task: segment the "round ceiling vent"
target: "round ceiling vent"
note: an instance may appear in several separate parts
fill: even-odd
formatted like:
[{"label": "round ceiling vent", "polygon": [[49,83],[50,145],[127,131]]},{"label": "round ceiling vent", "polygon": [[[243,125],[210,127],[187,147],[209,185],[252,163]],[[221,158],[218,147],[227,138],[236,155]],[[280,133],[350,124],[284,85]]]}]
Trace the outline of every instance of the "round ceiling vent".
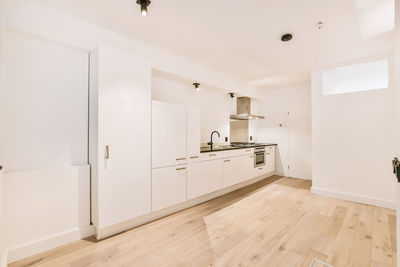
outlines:
[{"label": "round ceiling vent", "polygon": [[285,34],[284,33],[281,37],[281,41],[283,42],[287,42],[289,41],[293,38],[292,34],[288,33]]}]

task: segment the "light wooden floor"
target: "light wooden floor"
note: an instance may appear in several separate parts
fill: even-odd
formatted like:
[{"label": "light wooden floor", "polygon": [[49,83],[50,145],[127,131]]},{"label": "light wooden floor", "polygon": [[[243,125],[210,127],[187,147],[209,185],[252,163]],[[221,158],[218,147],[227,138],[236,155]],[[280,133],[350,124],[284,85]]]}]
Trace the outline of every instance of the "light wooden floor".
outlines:
[{"label": "light wooden floor", "polygon": [[234,266],[263,266],[280,267],[309,266],[313,259],[317,258],[334,266],[381,267],[396,266],[395,212],[392,210],[354,203],[310,194],[311,182],[288,178],[282,178],[275,176],[213,200],[99,242],[92,239],[84,240],[38,255],[16,263],[10,266]]}]

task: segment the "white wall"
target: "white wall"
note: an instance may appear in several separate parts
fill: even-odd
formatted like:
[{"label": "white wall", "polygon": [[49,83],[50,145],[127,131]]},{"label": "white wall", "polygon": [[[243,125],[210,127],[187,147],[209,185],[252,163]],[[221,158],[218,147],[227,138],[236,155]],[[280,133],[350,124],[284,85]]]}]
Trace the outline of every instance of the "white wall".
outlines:
[{"label": "white wall", "polygon": [[[395,116],[393,79],[390,80],[389,88],[385,89],[326,96],[322,96],[322,75],[323,69],[315,69],[312,75],[312,127],[313,145],[312,156],[313,192],[371,204],[393,208],[396,197],[396,189],[391,166],[391,160],[396,151],[395,135]],[[390,62],[390,70],[393,70],[393,55],[388,55]],[[350,62],[347,64],[355,64],[360,62]]]},{"label": "white wall", "polygon": [[82,50],[11,30],[6,30],[4,36],[2,53],[3,65],[0,98],[1,125],[0,126],[2,149],[1,160],[5,167],[3,186],[5,205],[4,229],[6,234],[2,239],[8,250],[8,261],[14,261],[51,248],[79,239],[83,235],[93,234],[90,224],[90,209],[89,168],[87,164],[88,118],[88,53]]},{"label": "white wall", "polygon": [[87,164],[88,116],[88,52],[51,42],[12,31],[7,31],[4,46],[4,62],[5,66],[1,99],[2,127],[1,127],[3,162],[8,172],[52,168],[58,166],[80,165]]},{"label": "white wall", "polygon": [[265,120],[256,121],[257,137],[258,142],[274,143],[278,144],[276,155],[277,156],[276,165],[278,174],[293,177],[305,179],[311,179],[311,89],[309,84],[299,86],[286,88],[264,90],[262,93],[263,97],[255,104],[258,113],[265,115]]},{"label": "white wall", "polygon": [[58,246],[71,242],[86,236],[94,234],[94,230],[90,224],[90,210],[89,189],[90,185],[89,176],[89,166],[72,166],[68,167],[31,171],[7,173],[3,180],[5,204],[5,224],[8,253],[8,261],[12,262],[43,251]]},{"label": "white wall", "polygon": [[6,240],[5,236],[5,232],[4,219],[5,219],[4,212],[4,198],[3,177],[3,173],[4,172],[0,171],[0,267],[5,267],[7,263]]},{"label": "white wall", "polygon": [[199,107],[201,112],[201,142],[206,143],[210,141],[210,133],[215,130],[219,131],[221,138],[214,134],[213,141],[218,142],[224,142],[225,137],[230,138],[230,115],[236,113],[236,98],[232,100],[227,93],[213,91],[206,88],[206,86],[201,86],[201,90],[197,92],[190,81],[186,81],[182,80],[163,77],[152,75],[152,98],[156,100],[187,105],[191,105]]}]

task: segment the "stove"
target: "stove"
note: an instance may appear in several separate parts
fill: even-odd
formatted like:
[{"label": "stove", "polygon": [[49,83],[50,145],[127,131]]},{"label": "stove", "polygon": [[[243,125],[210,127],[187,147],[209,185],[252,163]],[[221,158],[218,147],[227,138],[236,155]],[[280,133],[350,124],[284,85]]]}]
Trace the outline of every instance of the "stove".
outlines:
[{"label": "stove", "polygon": [[256,143],[252,142],[253,143],[247,142],[232,142],[231,145],[233,147],[252,147],[256,145]]}]

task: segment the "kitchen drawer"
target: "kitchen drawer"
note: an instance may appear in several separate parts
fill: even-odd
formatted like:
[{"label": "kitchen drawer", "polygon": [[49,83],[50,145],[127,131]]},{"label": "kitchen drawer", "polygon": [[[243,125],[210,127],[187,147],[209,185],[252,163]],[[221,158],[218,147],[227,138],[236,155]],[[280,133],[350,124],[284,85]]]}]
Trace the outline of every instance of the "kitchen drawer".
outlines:
[{"label": "kitchen drawer", "polygon": [[269,166],[265,167],[267,166],[259,166],[261,167],[256,167],[254,171],[256,173],[254,173],[255,175],[253,176],[257,177],[265,174],[269,172],[268,167]]},{"label": "kitchen drawer", "polygon": [[232,157],[244,155],[254,154],[254,148],[247,148],[245,149],[238,149],[223,151],[224,153],[223,157]]},{"label": "kitchen drawer", "polygon": [[266,146],[265,149],[266,152],[275,152],[275,146]]},{"label": "kitchen drawer", "polygon": [[[203,161],[219,159],[223,158],[224,154],[223,151],[219,151],[217,152],[213,152],[201,153],[199,159],[196,160],[198,161]],[[193,159],[191,160],[195,160],[197,159]]]}]

